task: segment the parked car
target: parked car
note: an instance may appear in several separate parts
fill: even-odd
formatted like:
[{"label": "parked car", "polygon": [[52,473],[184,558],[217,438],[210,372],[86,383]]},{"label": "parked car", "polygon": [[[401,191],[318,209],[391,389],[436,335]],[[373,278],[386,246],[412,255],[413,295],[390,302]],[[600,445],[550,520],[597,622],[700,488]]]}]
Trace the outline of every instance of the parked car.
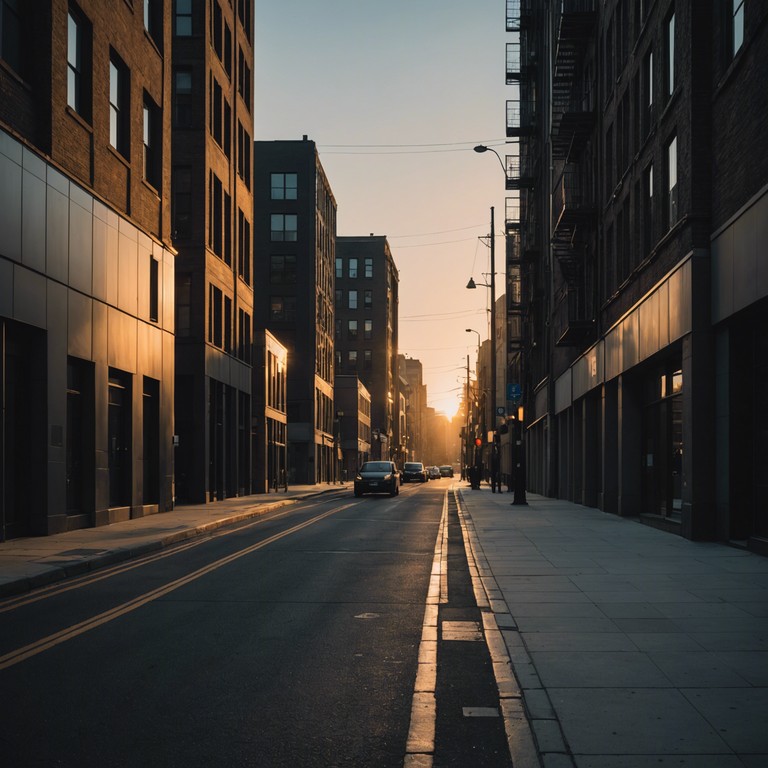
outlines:
[{"label": "parked car", "polygon": [[454,472],[453,467],[449,465],[442,465],[439,467],[440,475],[443,477],[454,477]]},{"label": "parked car", "polygon": [[402,482],[404,483],[413,481],[416,482],[427,482],[428,478],[427,471],[422,462],[405,462],[403,466],[402,475]]},{"label": "parked car", "polygon": [[354,481],[354,496],[359,497],[366,493],[388,493],[392,496],[399,495],[400,475],[395,464],[390,461],[368,461],[362,465]]},{"label": "parked car", "polygon": [[435,479],[440,479],[441,475],[440,470],[437,466],[431,466],[428,470],[428,476],[430,480]]}]

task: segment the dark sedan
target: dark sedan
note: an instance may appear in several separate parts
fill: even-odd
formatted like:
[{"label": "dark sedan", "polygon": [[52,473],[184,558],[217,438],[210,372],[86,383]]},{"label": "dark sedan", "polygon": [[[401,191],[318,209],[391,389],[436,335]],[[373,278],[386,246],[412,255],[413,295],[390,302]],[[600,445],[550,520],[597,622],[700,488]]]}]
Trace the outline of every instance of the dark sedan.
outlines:
[{"label": "dark sedan", "polygon": [[399,495],[399,486],[400,482],[399,473],[395,464],[390,461],[369,461],[362,465],[354,481],[354,496],[359,497],[366,493],[387,493],[391,496]]},{"label": "dark sedan", "polygon": [[414,482],[427,482],[428,480],[427,472],[422,462],[405,462],[402,473],[402,482],[404,483],[413,481]]}]

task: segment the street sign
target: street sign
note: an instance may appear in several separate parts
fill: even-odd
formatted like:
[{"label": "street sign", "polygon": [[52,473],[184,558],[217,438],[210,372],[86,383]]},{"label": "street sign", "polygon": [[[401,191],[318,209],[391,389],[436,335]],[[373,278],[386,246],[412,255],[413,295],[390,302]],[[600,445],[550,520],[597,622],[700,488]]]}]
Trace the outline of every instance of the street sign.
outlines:
[{"label": "street sign", "polygon": [[506,411],[505,407],[501,406],[497,406],[496,411],[496,412],[498,416],[502,416],[506,415]]},{"label": "street sign", "polygon": [[507,400],[512,401],[516,403],[519,402],[522,396],[522,390],[520,384],[512,383],[507,383]]}]

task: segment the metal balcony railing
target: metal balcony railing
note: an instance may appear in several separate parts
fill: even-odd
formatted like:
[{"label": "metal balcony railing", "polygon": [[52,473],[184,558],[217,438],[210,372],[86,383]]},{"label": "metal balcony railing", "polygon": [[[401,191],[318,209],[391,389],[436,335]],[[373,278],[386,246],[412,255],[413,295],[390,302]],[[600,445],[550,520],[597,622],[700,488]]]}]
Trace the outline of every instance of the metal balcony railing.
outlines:
[{"label": "metal balcony railing", "polygon": [[521,224],[521,214],[520,195],[519,191],[512,196],[505,198],[505,226],[508,231],[512,229],[518,229]]},{"label": "metal balcony railing", "polygon": [[522,70],[521,43],[518,34],[515,40],[506,44],[506,82],[508,85],[521,78]]},{"label": "metal balcony railing", "polygon": [[585,346],[595,340],[596,323],[588,309],[583,288],[579,286],[566,286],[559,291],[556,300],[554,315],[556,346]]},{"label": "metal balcony railing", "polygon": [[521,0],[506,0],[506,31],[510,32],[519,31],[521,28]]},{"label": "metal balcony railing", "polygon": [[592,197],[587,189],[577,164],[567,164],[553,187],[552,204],[554,226],[553,231],[553,243],[562,244],[572,244],[574,230],[576,226],[592,216],[595,212]]},{"label": "metal balcony railing", "polygon": [[507,100],[506,105],[506,136],[510,138],[529,135],[533,133],[535,128],[535,102],[531,99],[524,99],[519,98]]}]

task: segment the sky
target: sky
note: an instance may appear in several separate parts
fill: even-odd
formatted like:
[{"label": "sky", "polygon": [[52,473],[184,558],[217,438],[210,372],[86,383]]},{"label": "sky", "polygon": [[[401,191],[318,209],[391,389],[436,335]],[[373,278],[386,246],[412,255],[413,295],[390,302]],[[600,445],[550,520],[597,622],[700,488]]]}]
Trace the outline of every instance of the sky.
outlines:
[{"label": "sky", "polygon": [[255,0],[255,140],[313,139],[337,202],[337,232],[338,236],[386,235],[399,273],[399,352],[422,361],[429,405],[452,417],[466,385],[467,354],[474,372],[478,337],[469,327],[488,339],[489,289],[466,290],[466,282],[488,283],[490,268],[488,241],[491,206],[495,208],[497,297],[503,293],[504,178],[502,165],[492,153],[478,154],[471,149],[478,144],[490,145],[504,158],[505,126],[505,0]]}]

